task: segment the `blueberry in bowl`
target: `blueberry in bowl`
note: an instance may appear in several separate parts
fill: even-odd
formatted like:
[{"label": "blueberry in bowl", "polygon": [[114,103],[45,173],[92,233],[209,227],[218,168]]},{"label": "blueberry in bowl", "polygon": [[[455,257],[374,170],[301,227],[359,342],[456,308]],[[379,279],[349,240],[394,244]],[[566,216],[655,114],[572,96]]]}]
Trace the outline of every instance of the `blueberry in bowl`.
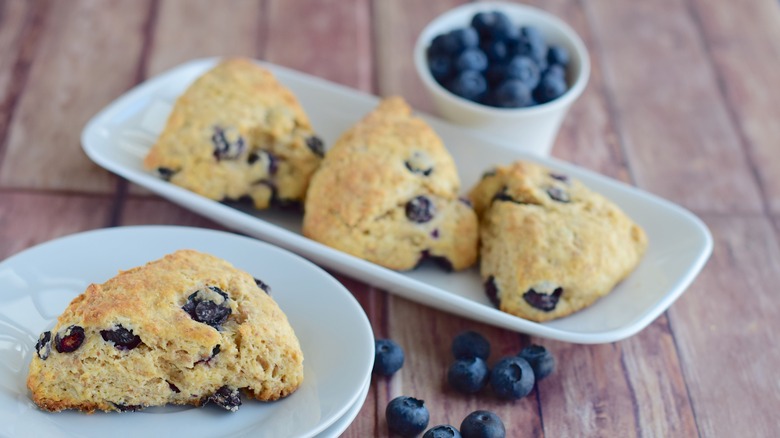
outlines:
[{"label": "blueberry in bowl", "polygon": [[517,148],[544,154],[548,153],[564,115],[583,90],[589,77],[589,58],[583,42],[570,27],[558,18],[540,9],[518,4],[498,2],[474,2],[454,8],[431,21],[419,35],[414,53],[414,63],[419,76],[431,95],[439,114],[453,122],[486,131],[495,137],[502,137],[515,143]]}]

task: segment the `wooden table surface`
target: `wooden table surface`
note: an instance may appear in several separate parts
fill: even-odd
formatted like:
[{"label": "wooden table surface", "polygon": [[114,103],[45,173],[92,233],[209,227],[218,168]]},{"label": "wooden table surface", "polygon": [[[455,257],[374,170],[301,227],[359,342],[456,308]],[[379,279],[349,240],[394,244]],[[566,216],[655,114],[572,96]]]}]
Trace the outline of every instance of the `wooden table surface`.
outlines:
[{"label": "wooden table surface", "polygon": [[[594,65],[587,89],[571,110],[554,145],[553,155],[647,190],[692,210],[706,222],[715,237],[714,255],[691,287],[668,311],[635,337],[611,344],[584,346],[533,338],[442,313],[339,275],[363,306],[378,337],[391,337],[404,346],[407,365],[391,379],[374,379],[367,401],[345,437],[387,436],[384,410],[389,400],[403,393],[424,399],[431,412],[431,424],[455,424],[475,409],[491,409],[504,420],[509,436],[771,437],[780,434],[780,350],[774,342],[780,329],[780,234],[780,91],[775,82],[780,61],[780,7],[776,0],[661,0],[634,2],[606,0],[531,0],[566,20],[584,39]],[[91,229],[138,224],[171,224],[221,228],[99,168],[82,153],[79,137],[86,121],[107,103],[138,83],[188,59],[214,55],[244,55],[280,64],[377,95],[402,94],[417,110],[432,111],[432,103],[412,69],[411,54],[416,35],[432,17],[462,2],[453,0],[327,0],[323,1],[245,0],[218,1],[199,0],[0,0],[0,259],[52,238]],[[533,342],[545,345],[558,359],[558,370],[526,398],[509,404],[486,396],[463,397],[448,389],[444,381],[452,335],[464,329],[479,330],[493,343],[492,362]]]}]

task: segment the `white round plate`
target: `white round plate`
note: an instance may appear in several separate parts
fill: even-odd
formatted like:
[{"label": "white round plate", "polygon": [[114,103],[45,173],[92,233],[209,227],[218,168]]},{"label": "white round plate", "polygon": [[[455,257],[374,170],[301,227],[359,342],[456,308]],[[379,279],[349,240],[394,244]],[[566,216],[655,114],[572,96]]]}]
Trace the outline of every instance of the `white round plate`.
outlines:
[{"label": "white round plate", "polygon": [[[314,437],[341,420],[358,403],[371,372],[374,346],[371,326],[360,305],[342,285],[323,270],[298,256],[257,240],[224,232],[184,227],[146,226],[104,229],[64,237],[24,251],[0,263],[0,372],[0,437],[101,437],[176,436],[188,438],[230,436],[275,437]],[[276,402],[266,403],[247,400],[238,412],[232,413],[213,408],[169,407],[153,408],[135,413],[98,413],[90,416],[77,412],[45,413],[38,409],[31,400],[25,381],[35,342],[40,332],[51,326],[72,299],[85,290],[89,283],[101,283],[125,270],[159,258],[178,249],[194,249],[221,257],[270,285],[272,296],[286,314],[300,341],[304,356],[304,382],[294,394]]]},{"label": "white round plate", "polygon": [[351,424],[361,410],[366,399],[371,386],[371,379],[370,375],[365,384],[360,396],[354,405],[339,419],[324,431],[317,435],[317,438],[338,438]]}]

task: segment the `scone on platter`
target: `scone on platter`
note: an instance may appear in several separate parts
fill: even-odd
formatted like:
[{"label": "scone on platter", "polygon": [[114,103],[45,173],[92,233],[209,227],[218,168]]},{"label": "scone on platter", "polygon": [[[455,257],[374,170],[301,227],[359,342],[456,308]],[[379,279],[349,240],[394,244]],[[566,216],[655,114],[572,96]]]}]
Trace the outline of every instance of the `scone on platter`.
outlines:
[{"label": "scone on platter", "polygon": [[313,132],[307,116],[291,91],[279,83],[271,72],[246,59],[237,58],[224,61],[197,79],[177,100],[162,133],[144,160],[144,166],[172,183],[214,200],[223,201],[251,199],[255,208],[262,209],[274,204],[299,203],[303,201],[311,175],[318,166],[324,153],[323,143]]},{"label": "scone on platter", "polygon": [[478,231],[476,215],[467,201],[457,198],[460,184],[454,161],[433,129],[421,119],[413,116],[410,108],[399,96],[384,100],[369,114],[341,136],[330,150],[313,178],[306,198],[303,231],[305,236],[350,254],[394,270],[410,270],[426,259],[431,259],[449,270],[462,270],[476,262]]},{"label": "scone on platter", "polygon": [[647,239],[643,230],[609,200],[566,175],[553,172],[534,163],[519,161],[507,166],[499,167],[486,173],[469,195],[480,218],[480,270],[487,295],[501,310],[529,320],[545,321],[565,316],[588,306],[608,293],[637,266],[647,246]]},{"label": "scone on platter", "polygon": [[85,412],[104,411],[134,411],[146,407],[169,404],[196,405],[212,403],[234,412],[241,404],[241,394],[262,401],[275,400],[293,393],[303,381],[303,355],[296,336],[285,315],[267,292],[267,285],[219,258],[190,250],[181,250],[145,265],[125,271],[102,284],[92,284],[69,304],[53,328],[40,336],[30,367],[27,383],[35,403],[43,410],[77,409]]}]

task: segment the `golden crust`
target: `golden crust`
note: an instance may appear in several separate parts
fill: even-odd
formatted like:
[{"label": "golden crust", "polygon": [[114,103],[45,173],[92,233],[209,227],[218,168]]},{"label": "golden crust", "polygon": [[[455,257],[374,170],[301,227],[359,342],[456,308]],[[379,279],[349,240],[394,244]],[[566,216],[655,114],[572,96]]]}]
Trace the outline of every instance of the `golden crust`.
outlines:
[{"label": "golden crust", "polygon": [[[348,253],[395,270],[407,270],[415,267],[425,250],[430,256],[446,258],[456,270],[467,268],[476,261],[478,232],[476,216],[468,205],[458,200],[459,181],[454,162],[437,135],[423,120],[412,116],[410,107],[399,97],[386,99],[373,111],[339,138],[314,176],[306,200],[303,233],[308,237]],[[433,218],[422,223],[411,221],[406,217],[405,209],[408,202],[418,196],[425,196],[433,205]]]},{"label": "golden crust", "polygon": [[[540,165],[519,161],[490,172],[471,190],[470,197],[480,217],[481,257],[481,275],[485,282],[492,281],[497,291],[500,310],[534,321],[545,321],[565,316],[588,306],[609,292],[637,266],[647,246],[647,238],[643,230],[610,201],[567,176],[552,173]],[[535,298],[546,301],[547,309],[531,306]],[[556,301],[548,298],[558,288],[562,289]],[[548,297],[525,296],[530,290]]]},{"label": "golden crust", "polygon": [[[171,182],[214,200],[237,200],[245,196],[251,197],[256,208],[266,208],[274,201],[302,201],[312,174],[321,160],[320,153],[313,150],[309,143],[315,139],[309,120],[292,92],[279,83],[273,75],[250,60],[238,58],[224,61],[200,77],[178,98],[162,133],[144,160],[144,167],[149,170],[165,169]],[[217,154],[218,143],[228,148]]]},{"label": "golden crust", "polygon": [[[294,392],[303,380],[303,356],[297,339],[284,314],[271,297],[260,289],[251,276],[216,257],[190,250],[182,250],[140,267],[125,271],[103,284],[92,284],[67,307],[52,330],[51,339],[74,325],[84,328],[85,338],[80,347],[71,353],[58,353],[53,341],[48,358],[33,357],[27,383],[36,404],[46,410],[77,409],[88,412],[99,410],[121,410],[121,406],[155,406],[169,403],[199,405],[222,386],[241,389],[247,396],[266,401],[274,400]],[[195,320],[182,308],[192,293],[211,287],[219,288],[230,296],[226,302],[232,313],[218,329]],[[142,340],[134,349],[122,350],[101,336],[101,330],[110,330],[118,325],[130,330]]]}]

